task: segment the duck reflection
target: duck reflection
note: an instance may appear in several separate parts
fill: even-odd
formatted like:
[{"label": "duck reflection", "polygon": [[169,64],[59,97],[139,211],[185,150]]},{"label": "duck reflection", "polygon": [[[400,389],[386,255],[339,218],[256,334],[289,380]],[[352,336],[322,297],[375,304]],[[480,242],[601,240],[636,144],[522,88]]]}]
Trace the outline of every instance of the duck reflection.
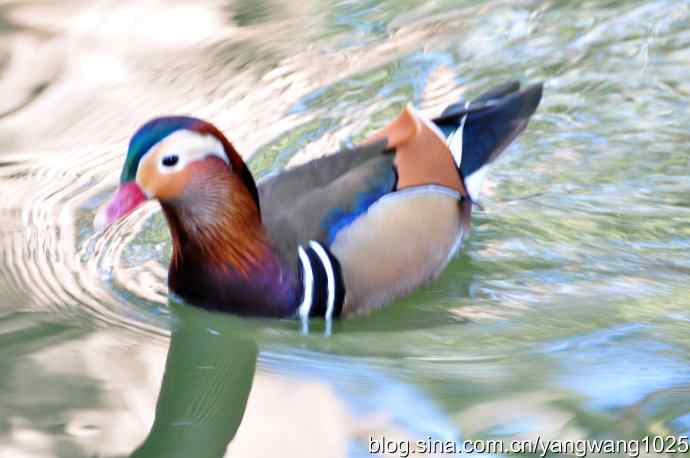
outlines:
[{"label": "duck reflection", "polygon": [[[261,363],[265,372],[253,388],[260,346],[267,337],[261,332],[266,322],[206,310],[172,301],[170,307],[174,314],[173,328],[153,424],[147,437],[130,456],[138,458],[167,457],[275,456],[276,450],[281,450],[283,456],[320,457],[370,456],[366,448],[368,439],[374,434],[392,433],[397,437],[455,439],[459,437],[455,426],[422,391],[356,359],[295,347],[270,346],[261,352]],[[323,339],[317,336],[312,345],[331,344],[335,337]],[[245,412],[251,391],[255,391],[246,416]],[[305,452],[304,443],[310,440],[310,449]],[[263,437],[271,437],[271,441],[261,442]],[[298,335],[294,327],[291,332]]]},{"label": "duck reflection", "polygon": [[172,334],[153,425],[147,438],[131,456],[136,458],[151,457],[222,457],[229,443],[235,435],[242,421],[255,373],[258,350],[258,346],[252,335],[252,327],[247,320],[229,315],[209,312],[175,302],[170,305],[176,316],[176,321]]}]

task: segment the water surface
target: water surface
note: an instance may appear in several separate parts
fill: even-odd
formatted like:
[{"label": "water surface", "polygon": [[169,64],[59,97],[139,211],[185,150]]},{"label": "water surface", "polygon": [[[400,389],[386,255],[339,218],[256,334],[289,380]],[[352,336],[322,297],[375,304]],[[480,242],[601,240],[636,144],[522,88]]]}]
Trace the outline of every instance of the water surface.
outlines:
[{"label": "water surface", "polygon": [[[307,2],[267,1],[161,2],[71,0],[63,2],[4,2],[0,11],[0,457],[166,456],[189,447],[199,456],[217,456],[238,427],[227,456],[365,457],[368,436],[383,433],[399,439],[639,438],[649,435],[690,434],[690,236],[689,127],[690,1],[396,1],[390,0]],[[151,203],[103,234],[92,230],[94,212],[115,188],[129,135],[145,120],[162,114],[187,113],[211,120],[225,132],[258,176],[337,150],[339,146],[361,140],[411,103],[432,116],[448,104],[510,79],[545,82],[544,100],[526,131],[489,174],[466,249],[434,284],[376,314],[336,324],[328,339],[318,323],[303,337],[296,322],[251,320],[211,314],[168,301],[165,279],[171,246],[159,207]],[[247,411],[240,426],[239,415],[251,385]]]}]

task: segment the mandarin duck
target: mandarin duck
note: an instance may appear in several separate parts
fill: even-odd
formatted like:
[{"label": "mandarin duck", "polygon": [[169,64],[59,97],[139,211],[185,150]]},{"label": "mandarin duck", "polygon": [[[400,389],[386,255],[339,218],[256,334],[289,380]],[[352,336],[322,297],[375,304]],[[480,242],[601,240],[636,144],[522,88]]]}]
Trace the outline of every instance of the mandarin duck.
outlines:
[{"label": "mandarin duck", "polygon": [[450,105],[436,118],[429,120],[409,106],[394,120],[362,144],[311,161],[257,182],[233,146],[215,125],[187,116],[160,117],[147,122],[131,138],[119,185],[112,201],[98,211],[96,226],[106,226],[130,213],[147,199],[158,199],[170,229],[173,246],[168,278],[169,289],[190,304],[245,315],[301,318],[303,322],[314,316],[330,319],[365,313],[405,295],[439,275],[460,248],[469,231],[472,208],[478,197],[486,169],[527,125],[542,96],[541,83],[522,89],[516,81],[492,89],[473,100]]}]

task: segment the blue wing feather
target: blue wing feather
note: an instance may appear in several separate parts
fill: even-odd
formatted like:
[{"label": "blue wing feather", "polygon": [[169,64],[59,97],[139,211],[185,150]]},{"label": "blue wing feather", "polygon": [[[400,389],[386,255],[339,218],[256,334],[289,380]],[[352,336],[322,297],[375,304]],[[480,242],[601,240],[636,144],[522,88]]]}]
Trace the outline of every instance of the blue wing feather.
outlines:
[{"label": "blue wing feather", "polygon": [[373,204],[386,194],[390,192],[395,188],[396,180],[395,172],[391,171],[392,172],[379,175],[379,181],[370,184],[373,185],[365,190],[354,195],[352,201],[345,203],[339,207],[333,209],[326,214],[321,223],[322,228],[326,234],[326,243],[330,246],[334,241],[339,232],[350,225],[360,216],[365,213],[369,208]]}]

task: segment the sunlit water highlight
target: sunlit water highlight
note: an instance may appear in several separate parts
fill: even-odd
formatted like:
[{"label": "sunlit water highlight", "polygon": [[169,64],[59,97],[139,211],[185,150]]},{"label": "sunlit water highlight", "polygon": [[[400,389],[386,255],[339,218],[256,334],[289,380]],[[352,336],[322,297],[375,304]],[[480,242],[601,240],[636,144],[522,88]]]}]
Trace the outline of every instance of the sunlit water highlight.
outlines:
[{"label": "sunlit water highlight", "polygon": [[[690,434],[690,302],[689,111],[690,3],[686,1],[575,2],[499,1],[231,2],[28,2],[0,4],[0,387],[0,456],[127,456],[145,439],[151,424],[176,313],[168,303],[165,281],[171,244],[159,209],[151,203],[104,233],[92,230],[93,215],[115,186],[129,135],[145,120],[165,113],[189,113],[211,120],[226,133],[258,176],[334,151],[343,144],[359,141],[412,102],[428,115],[504,80],[546,81],[544,100],[528,129],[490,172],[466,249],[439,280],[418,293],[371,316],[336,324],[332,337],[301,336],[297,322],[251,322],[260,349],[257,375],[245,420],[228,452],[232,456],[361,456],[367,435],[384,431],[399,437],[504,438],[536,436],[637,438],[649,434]],[[198,314],[211,329],[226,318]],[[267,436],[276,440],[260,450],[250,447]]]}]

